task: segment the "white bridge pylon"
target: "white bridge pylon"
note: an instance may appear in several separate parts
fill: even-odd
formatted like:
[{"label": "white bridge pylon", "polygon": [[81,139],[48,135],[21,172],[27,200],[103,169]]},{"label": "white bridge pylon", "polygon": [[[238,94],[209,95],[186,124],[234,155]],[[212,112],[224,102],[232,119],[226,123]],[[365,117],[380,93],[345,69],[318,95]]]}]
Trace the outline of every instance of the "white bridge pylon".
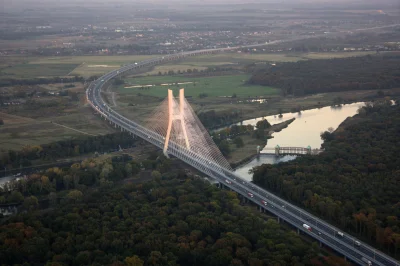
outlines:
[{"label": "white bridge pylon", "polygon": [[172,125],[174,121],[180,121],[181,131],[182,129],[184,139],[186,147],[189,151],[190,147],[190,146],[187,134],[186,125],[184,121],[184,115],[183,117],[184,111],[184,89],[180,89],[179,94],[179,111],[175,110],[176,106],[176,102],[175,104],[173,97],[173,91],[168,89],[168,125],[167,132],[165,140],[164,147],[163,151],[164,155],[168,157],[167,151],[171,133],[172,129]]},{"label": "white bridge pylon", "polygon": [[147,119],[145,127],[157,133],[162,136],[164,141],[163,146],[163,152],[168,158],[168,151],[172,144],[174,148],[182,151],[183,152],[190,152],[192,156],[199,157],[197,158],[210,164],[217,165],[228,170],[232,170],[230,165],[215,144],[208,132],[204,127],[187,101],[184,96],[184,89],[180,89],[179,94],[179,99],[174,98],[172,90],[168,90],[168,97],[156,108],[153,111]]}]

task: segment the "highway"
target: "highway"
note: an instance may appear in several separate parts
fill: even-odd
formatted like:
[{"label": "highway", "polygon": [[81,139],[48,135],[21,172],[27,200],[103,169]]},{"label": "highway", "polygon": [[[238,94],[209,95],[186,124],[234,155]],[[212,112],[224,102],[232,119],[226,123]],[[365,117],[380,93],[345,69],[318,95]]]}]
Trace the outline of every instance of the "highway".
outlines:
[{"label": "highway", "polygon": [[[400,266],[400,262],[345,233],[341,237],[340,230],[296,206],[251,183],[246,181],[230,170],[224,169],[220,166],[208,161],[200,155],[179,146],[172,142],[170,142],[167,153],[172,155],[218,181],[256,204],[261,208],[269,211],[295,227],[299,230],[309,235],[340,253],[352,261],[361,265],[377,265]],[[192,51],[168,55],[151,59],[125,66],[119,69],[108,73],[91,83],[86,92],[87,100],[95,110],[104,118],[123,130],[130,132],[137,136],[162,149],[164,144],[164,137],[157,133],[153,132],[121,115],[114,110],[102,99],[101,94],[102,89],[111,84],[110,81],[114,78],[134,72],[138,69],[189,56],[215,53],[242,48],[248,48],[247,47],[237,47]],[[310,231],[303,227],[304,223],[311,227]],[[251,45],[251,47],[267,45],[265,44]],[[268,43],[272,44],[280,42],[280,41]],[[368,261],[372,264],[370,264],[364,261]]]}]

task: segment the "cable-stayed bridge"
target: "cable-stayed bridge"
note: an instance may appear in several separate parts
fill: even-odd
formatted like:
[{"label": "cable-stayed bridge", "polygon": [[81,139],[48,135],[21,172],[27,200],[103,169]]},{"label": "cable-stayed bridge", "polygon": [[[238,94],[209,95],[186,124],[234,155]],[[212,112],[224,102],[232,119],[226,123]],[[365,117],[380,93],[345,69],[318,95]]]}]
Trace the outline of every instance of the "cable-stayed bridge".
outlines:
[{"label": "cable-stayed bridge", "polygon": [[228,48],[202,50],[173,54],[143,61],[126,66],[108,73],[91,83],[86,92],[87,100],[91,105],[101,116],[120,129],[131,133],[162,149],[167,156],[173,156],[179,159],[235,191],[246,199],[258,205],[261,211],[267,210],[283,220],[297,228],[297,230],[309,235],[340,253],[352,261],[361,265],[381,265],[400,266],[400,262],[349,235],[341,233],[339,229],[320,219],[296,206],[245,180],[233,172],[229,164],[218,149],[184,97],[182,90],[177,100],[170,91],[166,100],[152,112],[146,125],[141,125],[123,116],[111,108],[102,98],[101,93],[102,89],[111,85],[112,79],[133,73],[139,69],[172,60],[176,60],[184,57],[215,53],[236,49],[241,47]]}]

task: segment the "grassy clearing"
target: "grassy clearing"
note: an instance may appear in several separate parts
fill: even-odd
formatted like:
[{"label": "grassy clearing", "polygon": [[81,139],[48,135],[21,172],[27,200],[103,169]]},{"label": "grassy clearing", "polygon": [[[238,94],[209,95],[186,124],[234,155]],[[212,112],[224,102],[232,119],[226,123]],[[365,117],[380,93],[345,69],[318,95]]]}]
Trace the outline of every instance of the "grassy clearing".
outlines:
[{"label": "grassy clearing", "polygon": [[34,145],[54,142],[60,140],[64,140],[78,137],[86,135],[55,124],[50,122],[51,121],[94,135],[110,133],[114,131],[107,123],[95,116],[92,115],[92,111],[88,107],[80,109],[81,113],[77,113],[60,117],[46,119],[31,119],[29,120],[22,118],[18,121],[16,118],[10,123],[6,120],[4,125],[0,127],[0,151],[4,151],[10,149],[18,150],[27,145]]},{"label": "grassy clearing", "polygon": [[[248,85],[244,82],[248,81],[249,75],[232,75],[230,76],[224,76],[189,78],[174,76],[166,76],[144,77],[132,79],[128,79],[127,82],[130,83],[131,89],[126,85],[118,88],[119,93],[124,94],[135,94],[140,93],[144,95],[166,98],[168,89],[173,89],[176,96],[180,88],[185,88],[185,95],[188,96],[196,97],[201,93],[206,93],[210,97],[222,97],[227,96],[229,97],[235,94],[239,97],[245,97],[268,96],[277,94],[279,90],[269,87]],[[143,90],[142,88],[133,86],[148,85],[152,85],[156,85]],[[160,84],[170,84],[172,83],[187,83],[185,84],[181,84],[165,86],[161,86]]]},{"label": "grassy clearing", "polygon": [[244,146],[240,148],[237,148],[235,144],[232,143],[230,144],[231,152],[230,156],[227,158],[229,162],[229,163],[234,164],[238,163],[243,160],[243,159],[251,156],[256,154],[257,149],[257,145],[262,147],[265,145],[265,141],[259,140],[260,139],[255,139],[248,135],[239,136],[241,137],[244,143]]}]

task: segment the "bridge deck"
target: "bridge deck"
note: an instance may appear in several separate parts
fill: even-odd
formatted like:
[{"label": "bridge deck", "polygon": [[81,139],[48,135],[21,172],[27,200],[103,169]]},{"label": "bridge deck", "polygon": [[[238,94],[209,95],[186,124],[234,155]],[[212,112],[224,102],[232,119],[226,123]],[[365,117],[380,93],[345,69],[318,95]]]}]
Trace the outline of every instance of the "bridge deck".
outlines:
[{"label": "bridge deck", "polygon": [[259,154],[261,155],[266,154],[264,155],[269,155],[273,154],[278,155],[317,155],[324,151],[323,149],[313,149],[301,147],[281,147],[277,148],[264,148]]}]

